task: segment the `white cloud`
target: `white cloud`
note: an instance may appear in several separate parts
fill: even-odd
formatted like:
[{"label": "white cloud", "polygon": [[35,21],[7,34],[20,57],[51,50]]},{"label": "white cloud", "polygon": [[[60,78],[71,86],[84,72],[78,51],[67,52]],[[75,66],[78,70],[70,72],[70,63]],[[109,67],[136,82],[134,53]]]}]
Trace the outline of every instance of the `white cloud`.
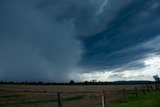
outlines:
[{"label": "white cloud", "polygon": [[160,75],[160,55],[156,55],[152,54],[153,55],[150,55],[146,58],[142,60],[140,60],[144,63],[145,67],[143,68],[132,70],[126,70],[117,72],[111,71],[104,71],[106,70],[100,71],[94,71],[94,73],[84,73],[77,75],[84,81],[89,81],[93,80],[104,81],[109,81],[126,80],[154,80],[153,77],[153,75],[157,74]]}]

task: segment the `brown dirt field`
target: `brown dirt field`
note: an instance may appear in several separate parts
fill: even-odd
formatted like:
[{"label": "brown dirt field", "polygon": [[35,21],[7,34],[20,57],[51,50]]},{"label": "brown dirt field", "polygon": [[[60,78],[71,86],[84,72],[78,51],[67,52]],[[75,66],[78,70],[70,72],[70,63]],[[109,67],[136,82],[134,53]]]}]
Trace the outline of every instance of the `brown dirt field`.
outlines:
[{"label": "brown dirt field", "polygon": [[119,90],[123,90],[124,88],[127,90],[134,90],[135,87],[138,87],[138,89],[141,89],[147,85],[0,85],[0,107],[57,107],[57,93],[55,92],[62,92],[62,96],[64,99],[63,103],[63,107],[100,107],[102,102],[101,99],[101,91],[103,90],[107,91],[106,92],[107,101],[115,100],[117,99],[121,99],[122,97],[121,91],[117,91]]}]

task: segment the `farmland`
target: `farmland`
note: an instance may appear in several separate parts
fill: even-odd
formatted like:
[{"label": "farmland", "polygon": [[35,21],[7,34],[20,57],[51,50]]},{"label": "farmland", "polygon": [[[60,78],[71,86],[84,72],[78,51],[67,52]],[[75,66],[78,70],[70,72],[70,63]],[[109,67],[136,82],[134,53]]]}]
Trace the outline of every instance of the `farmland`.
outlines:
[{"label": "farmland", "polygon": [[[147,92],[147,86],[149,85],[0,85],[0,106],[9,107],[57,107],[57,92],[61,92],[62,97],[63,101],[62,100],[63,106],[64,107],[101,107],[102,99],[102,90],[105,90],[106,98],[106,102],[108,103],[119,100],[123,101],[123,89],[128,90],[133,92],[136,86],[139,90],[145,89]],[[152,84],[152,88],[155,88],[155,86],[156,85]]]}]

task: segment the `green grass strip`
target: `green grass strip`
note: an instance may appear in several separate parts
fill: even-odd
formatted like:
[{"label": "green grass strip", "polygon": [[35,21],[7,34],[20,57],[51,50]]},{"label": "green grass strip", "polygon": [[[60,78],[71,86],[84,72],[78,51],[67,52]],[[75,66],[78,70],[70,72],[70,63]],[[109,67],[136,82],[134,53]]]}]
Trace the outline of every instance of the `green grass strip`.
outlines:
[{"label": "green grass strip", "polygon": [[127,102],[122,101],[118,101],[109,103],[106,107],[160,107],[160,92],[159,90],[157,91],[153,91],[149,93],[147,93],[144,95],[143,93],[139,93],[138,96],[138,98],[135,97],[135,94],[128,95],[128,99]]}]

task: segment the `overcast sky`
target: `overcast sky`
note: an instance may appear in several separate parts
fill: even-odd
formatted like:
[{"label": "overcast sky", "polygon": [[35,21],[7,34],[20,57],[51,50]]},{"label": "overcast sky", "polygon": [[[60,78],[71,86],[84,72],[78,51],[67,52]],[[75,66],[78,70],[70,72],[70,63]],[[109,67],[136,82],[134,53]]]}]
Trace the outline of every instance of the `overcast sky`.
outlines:
[{"label": "overcast sky", "polygon": [[94,79],[100,81],[132,80],[153,80],[152,76],[156,74],[160,75],[160,0],[0,0],[0,80],[7,81],[39,81],[62,82],[68,81],[72,79],[76,81],[89,81]]}]

